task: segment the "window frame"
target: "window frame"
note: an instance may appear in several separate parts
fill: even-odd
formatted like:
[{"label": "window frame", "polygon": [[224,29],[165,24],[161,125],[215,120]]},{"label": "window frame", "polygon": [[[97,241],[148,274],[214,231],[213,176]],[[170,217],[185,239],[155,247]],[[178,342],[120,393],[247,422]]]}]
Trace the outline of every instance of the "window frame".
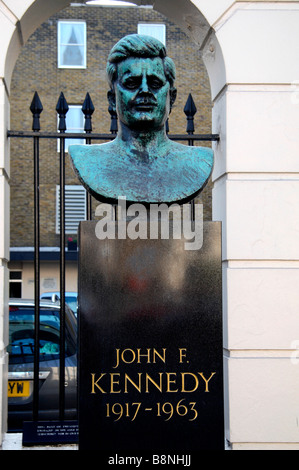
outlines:
[{"label": "window frame", "polygon": [[[18,269],[10,269],[9,272],[9,296],[12,297],[18,298],[22,298],[23,282],[23,275],[22,270]],[[11,293],[11,285],[13,284],[18,284],[20,289],[20,296],[18,297],[12,296]],[[11,275],[11,273],[19,273],[21,277],[17,278],[13,278]]]},{"label": "window frame", "polygon": [[[81,185],[65,185],[65,234],[68,235],[73,235],[71,236],[77,235],[78,225],[74,231],[67,227],[68,219],[67,195],[67,191],[77,191],[82,193],[82,201],[84,197],[84,204],[83,214],[82,218],[77,217],[79,226],[80,221],[86,220],[87,213],[86,196],[86,192],[85,188]],[[60,234],[60,185],[56,185],[56,215],[55,213],[56,220],[55,222],[56,234]],[[83,203],[81,207],[81,204],[80,206],[81,211],[83,207]]]},{"label": "window frame", "polygon": [[[86,21],[82,20],[58,20],[57,25],[57,65],[59,69],[87,69],[87,32]],[[66,65],[62,63],[61,48],[64,44],[61,43],[61,28],[63,24],[82,24],[84,27],[84,43],[79,45],[83,47],[83,65]]]},{"label": "window frame", "polygon": [[162,39],[156,38],[159,39],[164,45],[165,47],[166,43],[166,25],[163,23],[142,22],[139,22],[137,26],[137,33],[140,34],[146,34],[155,37],[154,35],[142,32],[140,32],[140,27],[144,26],[149,27],[161,27],[162,30],[163,28],[163,41],[160,40]]},{"label": "window frame", "polygon": [[[82,105],[75,104],[71,104],[69,105],[68,106],[68,111],[66,114],[66,122],[67,128],[65,134],[70,133],[84,133],[84,116],[82,110]],[[68,118],[70,114],[73,109],[79,110],[81,114],[80,115],[82,118],[82,127],[80,128],[70,128],[68,122]],[[77,142],[70,143],[70,139],[65,138],[65,152],[68,153],[68,146],[74,144],[85,144],[85,139],[80,138],[76,139],[77,138],[72,138],[72,140],[77,140]],[[57,152],[60,152],[60,139],[57,139]],[[59,121],[59,117],[57,114],[57,128],[58,130]]]}]

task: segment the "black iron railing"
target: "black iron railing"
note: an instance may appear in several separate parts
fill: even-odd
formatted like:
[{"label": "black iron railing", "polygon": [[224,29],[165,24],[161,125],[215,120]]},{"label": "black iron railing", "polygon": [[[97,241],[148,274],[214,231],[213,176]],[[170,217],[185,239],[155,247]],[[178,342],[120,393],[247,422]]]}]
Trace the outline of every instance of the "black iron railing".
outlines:
[{"label": "black iron railing", "polygon": [[[94,107],[90,96],[87,92],[82,108],[85,119],[84,132],[80,133],[67,133],[66,122],[66,115],[69,108],[62,92],[57,103],[56,110],[59,116],[58,131],[50,132],[40,132],[40,117],[43,107],[37,92],[35,92],[30,108],[33,118],[32,131],[22,131],[9,130],[6,135],[10,138],[28,138],[33,140],[34,179],[33,183],[34,187],[34,289],[35,311],[35,336],[34,359],[34,381],[33,420],[38,422],[39,408],[39,364],[40,314],[40,225],[39,176],[39,139],[59,139],[60,145],[59,152],[60,166],[60,292],[61,313],[60,324],[60,364],[59,387],[59,418],[64,421],[65,395],[65,269],[65,151],[65,139],[85,139],[86,144],[91,144],[92,140],[107,141],[114,139],[117,133],[117,116],[110,106],[108,110],[111,118],[110,133],[92,133],[92,117]],[[187,121],[186,134],[169,134],[169,123],[165,124],[169,139],[186,142],[190,147],[197,141],[219,141],[219,134],[195,134],[194,121],[194,116],[197,111],[191,94],[189,94],[184,110]],[[86,206],[87,220],[91,220],[92,216],[91,197],[87,192]]]}]

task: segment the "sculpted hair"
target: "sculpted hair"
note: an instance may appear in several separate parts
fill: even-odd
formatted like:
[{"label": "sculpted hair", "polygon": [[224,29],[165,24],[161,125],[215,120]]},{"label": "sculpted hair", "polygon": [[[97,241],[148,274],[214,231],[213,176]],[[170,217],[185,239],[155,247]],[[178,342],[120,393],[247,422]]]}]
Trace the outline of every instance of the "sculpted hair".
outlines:
[{"label": "sculpted hair", "polygon": [[175,74],[175,64],[167,55],[165,46],[158,40],[150,36],[136,34],[132,34],[124,37],[112,48],[108,57],[107,66],[106,70],[109,84],[112,90],[114,81],[117,79],[117,64],[122,61],[130,57],[151,58],[160,57],[163,62],[165,75],[172,88],[174,86]]}]

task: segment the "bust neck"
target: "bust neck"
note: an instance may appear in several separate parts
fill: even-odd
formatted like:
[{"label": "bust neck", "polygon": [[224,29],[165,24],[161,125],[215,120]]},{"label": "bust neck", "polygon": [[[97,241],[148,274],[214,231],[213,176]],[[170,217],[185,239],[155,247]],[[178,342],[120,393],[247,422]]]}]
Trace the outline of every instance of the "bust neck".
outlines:
[{"label": "bust neck", "polygon": [[165,148],[169,142],[164,125],[162,128],[154,129],[150,131],[146,130],[143,131],[130,129],[121,122],[117,137],[115,141],[123,151],[134,158],[138,158],[146,162],[161,157],[164,152]]}]

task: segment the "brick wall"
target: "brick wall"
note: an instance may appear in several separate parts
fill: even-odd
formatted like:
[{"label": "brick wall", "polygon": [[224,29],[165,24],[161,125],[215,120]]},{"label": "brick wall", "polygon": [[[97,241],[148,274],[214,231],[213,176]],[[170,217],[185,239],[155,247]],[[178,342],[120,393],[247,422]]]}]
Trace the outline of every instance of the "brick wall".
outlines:
[{"label": "brick wall", "polygon": [[[29,109],[34,91],[38,91],[44,109],[41,115],[41,127],[43,131],[55,131],[57,124],[56,103],[62,90],[69,104],[82,104],[87,91],[89,92],[95,106],[93,117],[93,131],[98,132],[109,132],[110,124],[110,116],[108,112],[107,94],[108,88],[105,72],[107,57],[112,46],[124,35],[137,32],[137,22],[160,22],[166,24],[166,43],[168,54],[175,61],[177,72],[176,86],[178,91],[177,101],[170,117],[170,133],[184,133],[186,128],[186,120],[183,109],[189,93],[191,92],[198,110],[195,116],[195,127],[197,133],[211,133],[211,109],[210,86],[205,67],[195,46],[180,29],[165,17],[149,9],[133,8],[113,8],[77,6],[66,8],[50,18],[31,36],[18,59],[13,74],[10,99],[11,105],[11,130],[31,130],[32,118]],[[32,142],[28,139],[11,139],[11,246],[33,246],[33,183]],[[56,140],[41,139],[40,146],[41,157],[40,164],[41,246],[59,246],[59,239],[55,232],[56,194],[56,184],[59,184],[59,157]],[[85,20],[87,24],[87,69],[57,69],[57,23],[58,19],[78,19]],[[211,183],[209,183],[198,199],[204,203],[204,216],[206,220],[211,219]],[[78,184],[67,157],[66,184]],[[97,204],[95,200],[93,207]]]}]

